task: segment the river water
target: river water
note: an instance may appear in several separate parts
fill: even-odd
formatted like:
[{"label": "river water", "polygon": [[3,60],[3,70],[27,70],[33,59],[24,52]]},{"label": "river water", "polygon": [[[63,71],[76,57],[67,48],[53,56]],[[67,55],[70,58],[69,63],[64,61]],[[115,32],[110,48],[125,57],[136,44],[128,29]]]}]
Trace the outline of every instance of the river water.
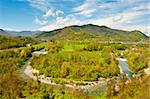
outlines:
[{"label": "river water", "polygon": [[127,77],[131,78],[133,75],[132,71],[127,67],[129,67],[127,61],[127,59],[123,58],[118,58],[116,59],[120,62],[119,63],[120,72],[126,74],[127,76]]}]

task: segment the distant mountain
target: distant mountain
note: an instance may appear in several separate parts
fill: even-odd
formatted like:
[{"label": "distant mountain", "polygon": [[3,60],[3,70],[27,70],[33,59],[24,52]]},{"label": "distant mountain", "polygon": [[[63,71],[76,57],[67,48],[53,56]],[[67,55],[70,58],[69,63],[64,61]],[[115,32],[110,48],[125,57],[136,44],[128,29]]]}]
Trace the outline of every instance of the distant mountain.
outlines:
[{"label": "distant mountain", "polygon": [[0,29],[0,35],[6,36],[11,35],[2,29]]},{"label": "distant mountain", "polygon": [[0,35],[7,36],[35,36],[43,32],[44,31],[13,31],[0,29]]},{"label": "distant mountain", "polygon": [[32,36],[42,33],[44,31],[13,31],[5,30],[12,36]]},{"label": "distant mountain", "polygon": [[95,38],[101,40],[136,40],[147,39],[148,37],[143,33],[139,31],[125,31],[116,29],[112,29],[108,27],[104,26],[100,26],[91,24],[86,24],[88,25],[77,26],[77,25],[65,27],[64,28],[51,31],[47,32],[44,32],[36,36],[42,38],[46,38],[50,37],[48,38],[63,39],[78,39]]}]

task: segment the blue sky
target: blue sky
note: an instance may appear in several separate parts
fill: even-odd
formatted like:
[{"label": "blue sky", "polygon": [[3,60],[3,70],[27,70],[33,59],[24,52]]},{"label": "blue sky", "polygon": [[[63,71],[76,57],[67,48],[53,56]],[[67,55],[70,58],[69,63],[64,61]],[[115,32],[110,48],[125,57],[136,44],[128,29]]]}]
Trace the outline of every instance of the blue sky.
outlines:
[{"label": "blue sky", "polygon": [[101,25],[105,25],[112,28],[127,30],[136,30],[134,29],[140,30],[146,33],[150,33],[150,2],[147,1],[149,0],[0,0],[0,28],[4,29],[15,30],[51,30],[64,27],[64,26],[89,24]]}]

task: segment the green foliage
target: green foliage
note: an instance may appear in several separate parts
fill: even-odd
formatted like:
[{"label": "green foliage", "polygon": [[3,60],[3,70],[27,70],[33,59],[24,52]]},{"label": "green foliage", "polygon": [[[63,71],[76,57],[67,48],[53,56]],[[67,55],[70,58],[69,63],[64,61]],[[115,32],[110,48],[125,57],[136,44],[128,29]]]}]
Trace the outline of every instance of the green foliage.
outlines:
[{"label": "green foliage", "polygon": [[[47,47],[46,47],[49,52],[48,55],[41,55],[37,57],[35,55],[31,61],[31,64],[32,66],[40,71],[40,74],[44,74],[49,77],[56,78],[61,78],[72,79],[82,81],[89,81],[98,80],[99,77],[109,77],[114,76],[119,74],[119,70],[117,61],[115,60],[115,56],[113,53],[113,48],[112,50],[109,46],[103,47],[105,46],[101,47],[98,46],[103,46],[101,44],[99,45],[96,43],[91,44],[87,44],[83,42],[77,43],[71,41],[69,42],[65,42],[63,46],[63,42],[56,43],[47,45]],[[90,45],[92,50],[88,50],[87,51],[86,46],[89,46]],[[58,49],[59,47],[59,50],[55,50]],[[104,48],[103,49],[103,50],[100,49]]]},{"label": "green foliage", "polygon": [[[116,82],[112,80],[108,86],[107,94],[101,94],[99,93],[90,95],[92,94],[87,93],[80,89],[76,90],[69,89],[64,87],[63,84],[87,85],[89,83],[86,81],[97,81],[99,77],[109,78],[111,77],[118,76],[119,72],[118,63],[115,58],[122,56],[128,59],[129,68],[135,73],[142,73],[139,71],[143,71],[143,69],[148,67],[148,59],[150,54],[149,51],[148,44],[119,44],[101,43],[98,39],[92,38],[96,36],[91,35],[91,34],[87,36],[85,31],[82,31],[83,32],[75,35],[81,36],[86,35],[85,38],[89,37],[91,39],[77,40],[60,40],[52,43],[42,44],[37,44],[29,47],[25,47],[15,48],[14,47],[24,46],[31,41],[33,45],[38,42],[22,37],[17,38],[15,42],[14,38],[3,38],[2,39],[1,47],[0,54],[0,98],[5,99],[18,99],[22,98],[31,99],[77,99],[75,98],[84,99],[101,99],[112,98],[123,99],[121,98],[131,99],[129,98],[137,99],[140,97],[147,99],[149,98],[148,90],[149,90],[148,84],[149,76],[142,76],[139,78],[134,78],[127,84],[125,83],[127,79],[121,77],[118,83],[119,83],[120,90],[117,92],[114,90]],[[40,71],[40,74],[44,74],[48,77],[51,77],[51,81],[63,85],[61,86],[54,86],[43,84],[38,81],[34,81],[24,78],[20,77],[20,70],[27,59],[27,58],[31,56],[31,52],[44,48],[49,51],[47,55],[32,56],[31,65],[36,69]],[[75,33],[75,31],[80,31],[73,28],[70,30],[71,33]],[[71,34],[69,34],[70,39],[76,36],[71,36]],[[8,39],[5,44],[3,39]],[[9,41],[13,43],[11,43],[5,46]],[[103,30],[108,29],[105,27],[103,27]],[[64,33],[69,30],[66,30],[62,32]],[[11,48],[13,49],[6,49]]]},{"label": "green foliage", "polygon": [[[130,79],[130,80],[124,77],[121,77],[119,80],[119,84],[118,82],[119,87],[119,91],[118,92],[114,91],[116,90],[114,89],[116,84],[114,80],[111,81],[109,85],[108,83],[108,87],[109,89],[107,91],[107,98],[118,99],[123,99],[121,98],[128,99],[140,99],[138,98],[148,99],[150,98],[149,91],[150,93],[150,88],[148,84],[149,84],[150,76],[148,75],[143,75],[143,76]],[[127,82],[129,83],[126,83]]]},{"label": "green foliage", "polygon": [[1,78],[0,83],[0,98],[5,99],[11,99],[22,98],[24,97],[22,92],[24,85],[24,80],[20,77],[19,73],[21,68],[22,68],[22,66],[27,59],[27,58],[31,56],[31,51],[37,50],[43,48],[43,44],[38,44],[33,46],[27,47],[23,47],[12,49],[0,50],[0,80]]},{"label": "green foliage", "polygon": [[145,49],[141,48],[135,47],[131,49],[126,52],[126,56],[128,60],[129,68],[131,68],[131,71],[132,69],[134,73],[138,73],[140,71],[144,69],[142,68],[147,68],[148,67],[149,57],[150,55],[149,48],[143,48]]},{"label": "green foliage", "polygon": [[26,44],[32,44],[30,45],[39,43],[42,41],[40,39],[29,37],[14,37],[4,36],[0,36],[0,51],[2,49],[15,48],[19,47],[26,46]]}]

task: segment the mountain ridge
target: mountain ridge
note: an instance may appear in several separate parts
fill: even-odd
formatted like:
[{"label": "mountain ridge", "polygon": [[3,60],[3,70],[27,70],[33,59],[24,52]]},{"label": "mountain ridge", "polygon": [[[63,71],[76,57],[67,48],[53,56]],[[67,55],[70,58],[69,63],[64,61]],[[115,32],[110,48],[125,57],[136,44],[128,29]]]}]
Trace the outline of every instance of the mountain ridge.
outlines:
[{"label": "mountain ridge", "polygon": [[83,38],[81,39],[86,38],[96,38],[103,39],[103,38],[111,40],[132,40],[130,39],[138,40],[145,39],[149,38],[149,37],[145,35],[145,34],[140,31],[135,30],[133,31],[129,31],[114,29],[112,29],[106,26],[100,26],[91,24],[88,24],[84,25],[80,25],[82,26],[74,25],[65,27],[60,29],[56,29],[52,31],[44,32],[38,35],[37,36],[37,37],[42,38],[53,38],[58,39],[56,38],[61,39],[78,39]]}]

